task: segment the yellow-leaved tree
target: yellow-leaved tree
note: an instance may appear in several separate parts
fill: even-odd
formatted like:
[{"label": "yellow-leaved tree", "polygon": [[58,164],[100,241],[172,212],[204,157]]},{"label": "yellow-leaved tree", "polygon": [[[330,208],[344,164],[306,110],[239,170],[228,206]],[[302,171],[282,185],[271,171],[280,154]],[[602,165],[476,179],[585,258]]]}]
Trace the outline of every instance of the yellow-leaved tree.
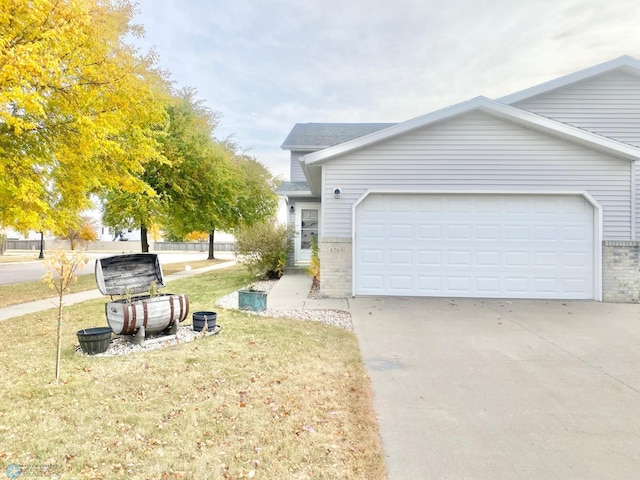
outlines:
[{"label": "yellow-leaved tree", "polygon": [[48,271],[43,277],[43,281],[52,289],[56,291],[58,303],[57,316],[57,335],[56,346],[55,379],[57,385],[59,383],[60,373],[61,342],[62,336],[62,315],[63,299],[64,295],[70,291],[70,286],[77,281],[77,277],[76,272],[84,266],[88,262],[88,258],[79,252],[74,251],[69,255],[64,250],[58,250],[47,255],[45,262]]},{"label": "yellow-leaved tree", "polygon": [[129,0],[3,0],[0,4],[0,226],[11,226],[19,230],[59,230],[75,220],[80,212],[91,205],[89,195],[112,187],[133,192],[148,188],[138,177],[145,163],[158,156],[155,134],[166,122],[163,100],[167,87],[162,73],[156,68],[154,54],[142,55],[126,41],[128,35],[142,35],[141,28],[130,23],[136,8]]}]

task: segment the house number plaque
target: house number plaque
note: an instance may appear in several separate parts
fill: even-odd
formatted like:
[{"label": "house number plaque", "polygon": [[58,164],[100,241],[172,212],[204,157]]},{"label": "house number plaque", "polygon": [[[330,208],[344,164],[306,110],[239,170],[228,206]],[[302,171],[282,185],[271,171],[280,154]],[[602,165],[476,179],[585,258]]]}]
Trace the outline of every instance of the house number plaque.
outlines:
[{"label": "house number plaque", "polygon": [[345,247],[328,247],[327,249],[327,253],[330,254],[344,254],[346,250],[345,251]]}]

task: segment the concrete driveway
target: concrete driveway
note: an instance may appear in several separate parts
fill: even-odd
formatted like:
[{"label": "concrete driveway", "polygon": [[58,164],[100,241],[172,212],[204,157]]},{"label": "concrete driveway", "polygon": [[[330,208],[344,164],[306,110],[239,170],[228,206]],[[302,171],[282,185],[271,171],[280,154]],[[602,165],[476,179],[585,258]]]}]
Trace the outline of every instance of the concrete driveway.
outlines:
[{"label": "concrete driveway", "polygon": [[431,479],[551,480],[566,479],[595,480],[640,478],[640,305],[587,302],[469,300],[459,299],[356,298],[349,300],[354,325],[375,393],[375,401],[390,480]]}]

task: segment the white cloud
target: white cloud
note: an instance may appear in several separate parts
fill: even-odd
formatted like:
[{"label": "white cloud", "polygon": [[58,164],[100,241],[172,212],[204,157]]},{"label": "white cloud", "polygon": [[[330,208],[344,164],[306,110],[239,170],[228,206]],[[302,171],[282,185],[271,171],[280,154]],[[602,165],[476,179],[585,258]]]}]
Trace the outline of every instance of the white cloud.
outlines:
[{"label": "white cloud", "polygon": [[162,66],[169,70],[179,86],[194,86],[210,107],[224,115],[217,136],[235,135],[235,140],[278,174],[288,171],[288,156],[279,147],[295,122],[324,121],[402,121],[477,96],[499,97],[624,54],[640,57],[640,10],[634,0],[457,0],[449,2],[430,0],[310,0],[302,2],[298,0],[139,0],[142,13],[136,20],[144,25],[148,35],[140,45],[146,48],[156,44]]}]

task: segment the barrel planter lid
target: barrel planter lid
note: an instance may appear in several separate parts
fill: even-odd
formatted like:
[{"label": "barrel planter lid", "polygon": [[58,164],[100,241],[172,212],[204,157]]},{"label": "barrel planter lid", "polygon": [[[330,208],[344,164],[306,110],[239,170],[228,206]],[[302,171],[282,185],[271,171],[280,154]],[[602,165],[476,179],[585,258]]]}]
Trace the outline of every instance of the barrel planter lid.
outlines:
[{"label": "barrel planter lid", "polygon": [[157,254],[145,253],[137,253],[135,254],[124,254],[101,258],[96,261],[95,268],[95,277],[100,292],[104,295],[123,295],[128,292],[132,294],[137,294],[148,292],[154,281],[157,287],[165,287],[162,269]]}]

